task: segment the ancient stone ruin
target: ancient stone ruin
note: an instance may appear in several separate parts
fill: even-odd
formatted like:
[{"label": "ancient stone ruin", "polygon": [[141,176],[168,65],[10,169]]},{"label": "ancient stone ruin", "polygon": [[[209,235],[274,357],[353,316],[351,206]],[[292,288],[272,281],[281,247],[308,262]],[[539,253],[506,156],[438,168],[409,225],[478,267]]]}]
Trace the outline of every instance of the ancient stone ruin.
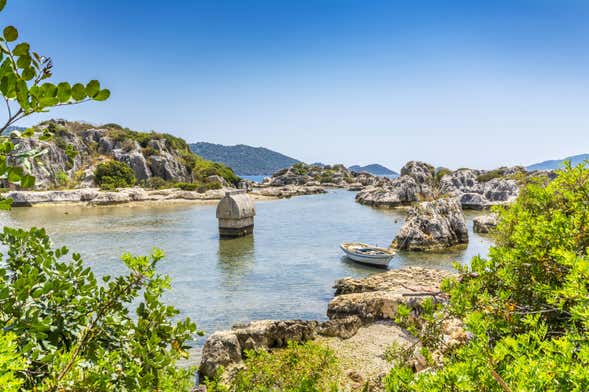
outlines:
[{"label": "ancient stone ruin", "polygon": [[234,190],[225,193],[225,197],[220,201],[217,207],[216,214],[219,225],[219,233],[221,238],[231,238],[244,236],[253,233],[254,224],[255,208],[254,201],[247,194],[245,190]]}]

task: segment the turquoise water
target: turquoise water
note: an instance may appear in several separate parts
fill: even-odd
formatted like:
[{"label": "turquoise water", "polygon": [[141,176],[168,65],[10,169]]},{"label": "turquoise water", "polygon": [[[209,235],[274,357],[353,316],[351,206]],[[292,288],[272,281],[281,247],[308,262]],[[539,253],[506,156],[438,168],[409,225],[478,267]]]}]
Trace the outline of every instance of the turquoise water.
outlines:
[{"label": "turquoise water", "polygon": [[[257,202],[254,236],[232,240],[218,240],[215,204],[127,205],[100,207],[67,206],[22,208],[0,213],[0,224],[25,227],[45,226],[57,245],[66,245],[73,251],[81,253],[84,259],[99,274],[117,274],[125,271],[119,257],[125,250],[137,254],[147,254],[154,246],[163,249],[167,256],[160,268],[173,278],[173,290],[166,295],[166,300],[178,307],[182,317],[189,316],[207,333],[226,328],[237,322],[255,319],[286,318],[325,319],[326,305],[333,295],[332,285],[335,280],[347,276],[365,276],[382,270],[361,266],[342,257],[338,243],[345,241],[360,241],[387,246],[400,228],[404,217],[404,210],[375,209],[354,203],[354,192],[335,190],[325,194],[299,197],[283,200]],[[486,254],[491,240],[472,233],[468,249],[441,254],[399,253],[391,263],[391,268],[413,265],[448,269],[454,259],[465,263],[475,254]],[[468,213],[470,230],[474,213]]]}]

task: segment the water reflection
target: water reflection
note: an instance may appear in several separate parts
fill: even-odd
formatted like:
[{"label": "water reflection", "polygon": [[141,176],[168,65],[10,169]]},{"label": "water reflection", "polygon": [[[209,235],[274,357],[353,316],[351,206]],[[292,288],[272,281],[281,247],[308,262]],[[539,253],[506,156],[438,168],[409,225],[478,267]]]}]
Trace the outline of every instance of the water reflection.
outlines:
[{"label": "water reflection", "polygon": [[224,287],[232,287],[240,284],[241,279],[251,270],[255,261],[255,250],[254,246],[255,242],[254,235],[250,235],[238,238],[225,239],[219,239],[218,243],[217,264]]}]

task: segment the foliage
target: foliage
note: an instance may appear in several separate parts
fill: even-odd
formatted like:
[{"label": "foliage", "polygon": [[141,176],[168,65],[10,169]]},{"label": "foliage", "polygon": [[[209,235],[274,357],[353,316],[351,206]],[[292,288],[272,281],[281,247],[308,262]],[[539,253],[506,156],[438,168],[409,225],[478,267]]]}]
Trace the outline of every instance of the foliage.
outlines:
[{"label": "foliage", "polygon": [[[462,318],[471,337],[468,342],[446,353],[443,366],[415,374],[411,368],[404,366],[396,367],[387,378],[386,385],[388,391],[520,391],[584,391],[589,390],[589,252],[589,168],[583,164],[573,168],[568,164],[549,185],[531,183],[527,186],[513,205],[500,211],[500,221],[497,231],[497,245],[490,249],[488,258],[475,257],[469,266],[458,266],[460,277],[445,282],[444,289],[450,296],[449,315]],[[418,332],[420,338],[438,333],[431,331],[425,333]]]},{"label": "foliage", "polygon": [[228,183],[232,184],[237,185],[241,179],[234,173],[232,169],[220,163],[209,161],[195,155],[195,163],[192,172],[194,176],[196,181],[205,181],[207,177],[214,175],[218,175],[224,178]]},{"label": "foliage", "polygon": [[102,189],[111,190],[118,188],[129,187],[134,185],[136,181],[133,169],[127,163],[116,161],[107,161],[96,166],[95,173],[95,181]]},{"label": "foliage", "polygon": [[502,177],[505,173],[505,170],[501,168],[497,169],[496,169],[488,171],[478,176],[477,177],[477,181],[480,182],[487,182],[493,179]]},{"label": "foliage", "polygon": [[18,378],[17,373],[26,370],[26,363],[25,358],[18,353],[18,348],[16,342],[16,335],[10,332],[6,333],[0,330],[0,390],[7,392],[15,392],[20,390],[23,383],[22,379]]},{"label": "foliage", "polygon": [[[102,101],[107,99],[110,95],[109,90],[100,88],[100,83],[95,79],[86,84],[62,82],[55,84],[48,81],[52,75],[53,64],[51,59],[31,50],[29,43],[24,42],[16,43],[18,39],[18,30],[13,26],[6,26],[0,38],[0,93],[6,102],[8,110],[8,118],[3,126],[0,126],[0,133],[19,120],[34,113],[44,112],[53,107],[78,103],[90,100]],[[0,4],[0,13],[4,7],[7,1],[3,0]],[[16,108],[11,104],[16,104]]]},{"label": "foliage", "polygon": [[291,170],[294,174],[299,175],[307,175],[309,171],[307,167],[304,163],[300,163],[300,162],[293,165],[292,164]]},{"label": "foliage", "polygon": [[257,351],[247,351],[244,369],[239,371],[228,387],[224,386],[218,380],[206,380],[207,390],[211,392],[264,392],[268,391],[297,392],[311,392],[336,391],[340,375],[340,368],[333,352],[319,343],[310,341],[303,343],[289,342],[287,348],[275,350],[271,353],[263,350]]},{"label": "foliage", "polygon": [[163,189],[167,187],[169,183],[160,177],[156,176],[150,178],[146,181],[145,185],[147,188],[156,189]]},{"label": "foliage", "polygon": [[[85,267],[79,254],[73,254],[70,260],[64,260],[68,253],[67,247],[52,249],[50,240],[43,229],[24,230],[5,228],[0,235],[0,243],[8,248],[4,262],[0,268],[0,320],[4,330],[15,334],[19,355],[27,360],[28,366],[16,373],[24,388],[42,391],[75,390],[125,391],[148,390],[190,390],[191,371],[177,369],[174,361],[186,355],[186,341],[192,337],[197,328],[189,319],[173,322],[178,310],[161,302],[161,294],[170,287],[170,278],[156,273],[156,266],[163,256],[161,251],[155,249],[150,257],[136,257],[126,254],[121,258],[130,271],[125,275],[116,277],[104,276],[100,285],[90,268]],[[7,353],[6,345],[0,345],[0,369],[4,369],[1,358]],[[21,369],[22,361],[13,363]]]},{"label": "foliage", "polygon": [[57,184],[61,187],[65,187],[69,184],[70,180],[70,178],[68,174],[64,171],[60,171],[56,174],[56,178]]}]

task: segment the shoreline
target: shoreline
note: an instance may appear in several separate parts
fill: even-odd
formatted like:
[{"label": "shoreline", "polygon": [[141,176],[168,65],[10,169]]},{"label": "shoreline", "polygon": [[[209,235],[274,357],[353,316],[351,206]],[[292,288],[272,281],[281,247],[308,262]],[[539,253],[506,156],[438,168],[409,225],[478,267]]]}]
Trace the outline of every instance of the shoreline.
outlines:
[{"label": "shoreline", "polygon": [[[225,188],[214,190],[209,190],[203,193],[192,191],[182,190],[178,188],[160,189],[148,189],[137,187],[131,188],[121,188],[115,191],[105,191],[98,188],[87,188],[55,190],[21,191],[10,191],[3,193],[2,197],[13,199],[13,207],[17,208],[26,207],[80,206],[88,207],[125,205],[125,206],[148,205],[187,204],[200,204],[205,205],[216,204],[225,196],[225,192],[233,190],[235,188]],[[305,195],[326,193],[325,187],[285,186],[284,187],[260,188],[255,188],[247,193],[254,201],[265,201],[276,200]]]}]

